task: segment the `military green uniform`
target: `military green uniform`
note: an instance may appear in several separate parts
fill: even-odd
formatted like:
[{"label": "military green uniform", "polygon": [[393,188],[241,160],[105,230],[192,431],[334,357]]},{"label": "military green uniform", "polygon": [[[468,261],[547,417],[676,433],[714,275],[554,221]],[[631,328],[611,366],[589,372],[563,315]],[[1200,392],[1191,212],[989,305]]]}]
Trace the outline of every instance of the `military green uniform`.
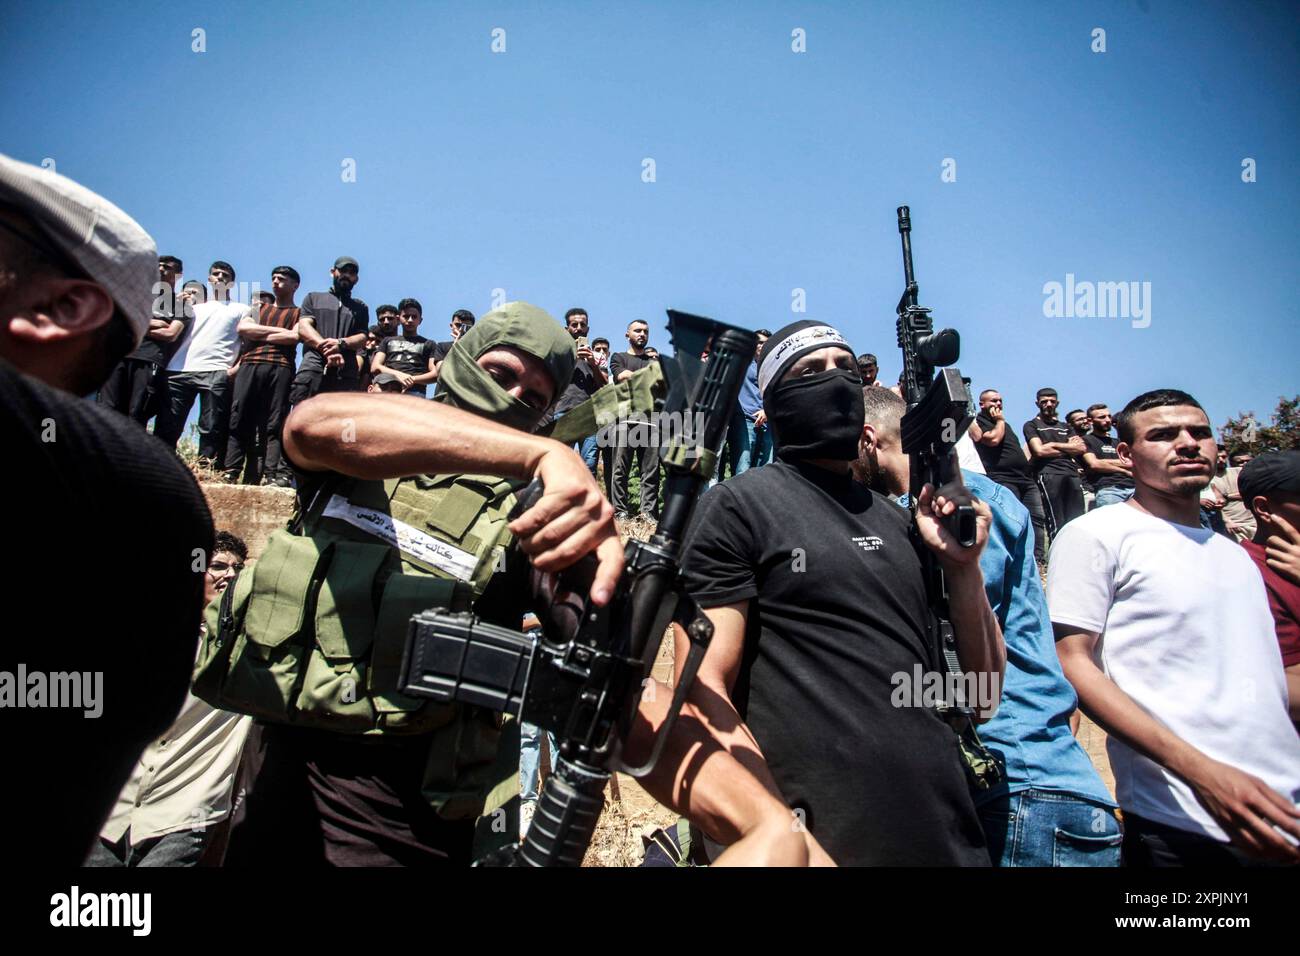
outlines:
[{"label": "military green uniform", "polygon": [[[228,601],[208,608],[208,638],[201,652],[194,692],[217,704],[261,718],[245,755],[247,796],[234,828],[226,865],[367,865],[466,864],[486,846],[512,838],[519,826],[505,807],[518,785],[518,729],[490,712],[459,705],[435,705],[395,693],[398,669],[409,616],[432,605],[474,610],[482,619],[516,629],[531,603],[525,558],[512,548],[505,517],[513,502],[509,483],[488,475],[427,475],[384,482],[355,480],[331,473],[299,473],[299,508],[292,530],[273,537],[259,561],[230,588]],[[542,360],[560,392],[571,376],[575,356],[571,339],[560,324],[535,306],[513,302],[487,315],[463,337],[443,364],[438,400],[527,431],[543,414],[509,395],[476,363],[480,355],[506,344]]]}]

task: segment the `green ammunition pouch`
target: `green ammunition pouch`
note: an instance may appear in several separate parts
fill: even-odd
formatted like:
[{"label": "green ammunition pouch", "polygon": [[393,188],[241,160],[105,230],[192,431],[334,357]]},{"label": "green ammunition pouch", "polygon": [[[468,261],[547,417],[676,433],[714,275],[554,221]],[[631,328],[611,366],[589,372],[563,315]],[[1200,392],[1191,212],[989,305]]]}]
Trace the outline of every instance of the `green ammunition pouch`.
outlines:
[{"label": "green ammunition pouch", "polygon": [[565,444],[572,444],[595,434],[601,429],[619,420],[625,420],[635,414],[648,413],[655,409],[657,396],[663,391],[664,379],[659,364],[654,362],[619,383],[610,383],[596,391],[585,401],[567,412],[542,433]]},{"label": "green ammunition pouch", "polygon": [[432,607],[467,611],[502,563],[510,539],[507,514],[514,501],[512,482],[482,475],[422,476],[385,482],[342,479],[326,485],[286,529],[272,534],[261,557],[209,605],[192,687],[196,696],[221,709],[247,714],[271,723],[346,734],[375,736],[433,734],[425,794],[448,817],[471,815],[489,786],[501,725],[500,716],[478,708],[434,704],[396,692],[410,617]]}]

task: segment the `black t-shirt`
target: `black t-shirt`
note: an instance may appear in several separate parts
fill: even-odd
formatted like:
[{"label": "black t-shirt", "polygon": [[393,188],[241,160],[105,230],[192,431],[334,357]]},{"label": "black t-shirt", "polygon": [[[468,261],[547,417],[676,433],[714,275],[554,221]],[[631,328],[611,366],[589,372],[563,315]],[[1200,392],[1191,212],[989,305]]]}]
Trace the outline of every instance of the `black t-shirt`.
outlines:
[{"label": "black t-shirt", "polygon": [[[185,698],[194,662],[203,604],[205,559],[213,544],[213,525],[206,502],[191,474],[164,445],[124,416],[49,387],[0,360],[0,442],[9,456],[0,481],[0,497],[8,506],[4,533],[11,548],[3,582],[9,610],[0,663],[0,727],[10,779],[0,798],[0,818],[14,822],[7,835],[7,854],[61,868],[81,865],[144,748],[170,727]],[[95,706],[52,707],[55,683],[70,694],[70,681],[53,675],[88,674],[100,714],[85,716]],[[11,693],[26,693],[29,705],[43,683],[46,706],[16,708]],[[21,672],[27,675],[25,688],[16,687]]]},{"label": "black t-shirt", "polygon": [[[650,364],[653,360],[643,355],[639,356],[629,353],[620,352],[611,354],[609,365],[608,377],[610,382],[615,382],[622,371],[638,371]],[[629,416],[629,420],[645,420],[644,414],[633,414]]]},{"label": "black t-shirt", "polygon": [[[437,343],[418,335],[412,336],[395,336],[384,339],[378,350],[385,353],[384,365],[391,369],[413,375],[428,373],[430,359],[436,359]],[[408,392],[422,395],[426,393],[426,385],[415,385]]]},{"label": "black t-shirt", "polygon": [[[1092,432],[1083,437],[1088,450],[1099,460],[1119,460],[1116,448],[1116,439],[1109,435],[1102,438]],[[1134,487],[1133,478],[1117,473],[1095,471],[1084,467],[1095,490],[1105,487],[1116,487],[1125,488]]]},{"label": "black t-shirt", "polygon": [[988,856],[958,754],[954,733],[931,708],[892,706],[897,674],[911,680],[934,665],[925,635],[927,611],[919,561],[908,536],[908,512],[849,478],[809,465],[779,461],[714,487],[703,497],[683,552],[687,588],[705,608],[750,601],[744,651],[732,699],[756,738],[781,792],[833,858],[842,865],[988,865]]},{"label": "black t-shirt", "polygon": [[[1004,437],[1001,443],[995,446],[975,442],[975,447],[984,466],[987,476],[994,481],[1004,484],[1021,485],[1031,480],[1030,464],[1010,424],[1006,422],[1003,432]],[[981,430],[986,433],[993,430],[998,423],[989,415],[981,410],[975,421]]]},{"label": "black t-shirt", "polygon": [[[341,339],[366,332],[369,324],[368,306],[361,300],[353,298],[341,299],[331,292],[310,292],[305,298],[300,309],[301,317],[311,319],[317,332],[326,339]],[[358,376],[356,352],[344,346],[341,350],[344,361],[339,373],[343,380],[356,383]],[[324,372],[324,358],[314,349],[304,348],[300,371]]]},{"label": "black t-shirt", "polygon": [[578,360],[575,365],[571,382],[564,391],[555,409],[557,415],[576,407],[586,401],[588,397],[601,387],[595,373],[586,361]]},{"label": "black t-shirt", "polygon": [[[1039,415],[1025,423],[1023,430],[1026,449],[1030,446],[1030,437],[1038,437],[1043,443],[1065,442],[1077,434],[1069,424],[1062,420],[1049,424]],[[1074,456],[1066,454],[1060,457],[1048,459],[1033,458],[1034,474],[1052,473],[1079,476],[1079,463]]]},{"label": "black t-shirt", "polygon": [[[150,362],[165,368],[187,334],[184,329],[180,336],[172,343],[162,343],[146,335],[134,351],[127,356],[128,359]],[[164,320],[170,323],[173,318],[172,305],[158,303],[153,310],[152,318]],[[180,309],[182,323],[187,327],[193,320],[193,314],[186,316],[184,309]]]}]

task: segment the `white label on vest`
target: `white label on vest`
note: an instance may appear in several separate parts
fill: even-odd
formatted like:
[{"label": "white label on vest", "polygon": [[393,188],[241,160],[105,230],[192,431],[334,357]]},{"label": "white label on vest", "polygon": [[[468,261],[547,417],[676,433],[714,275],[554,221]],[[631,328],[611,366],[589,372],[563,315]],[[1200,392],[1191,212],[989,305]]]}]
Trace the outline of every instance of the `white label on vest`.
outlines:
[{"label": "white label on vest", "polygon": [[404,553],[419,561],[442,570],[463,581],[469,582],[479,561],[475,555],[438,539],[383,512],[357,506],[338,495],[333,495],[322,515],[339,519],[381,538]]}]

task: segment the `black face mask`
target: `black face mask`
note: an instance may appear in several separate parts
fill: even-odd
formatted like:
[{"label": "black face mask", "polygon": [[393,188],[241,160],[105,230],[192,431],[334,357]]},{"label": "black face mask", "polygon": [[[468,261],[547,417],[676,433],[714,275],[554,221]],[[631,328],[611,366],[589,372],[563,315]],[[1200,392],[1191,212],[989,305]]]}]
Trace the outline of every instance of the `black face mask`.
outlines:
[{"label": "black face mask", "polygon": [[856,459],[865,415],[861,380],[856,371],[836,368],[809,376],[801,376],[779,384],[772,389],[765,405],[777,455],[784,460],[821,459],[851,461]]}]

